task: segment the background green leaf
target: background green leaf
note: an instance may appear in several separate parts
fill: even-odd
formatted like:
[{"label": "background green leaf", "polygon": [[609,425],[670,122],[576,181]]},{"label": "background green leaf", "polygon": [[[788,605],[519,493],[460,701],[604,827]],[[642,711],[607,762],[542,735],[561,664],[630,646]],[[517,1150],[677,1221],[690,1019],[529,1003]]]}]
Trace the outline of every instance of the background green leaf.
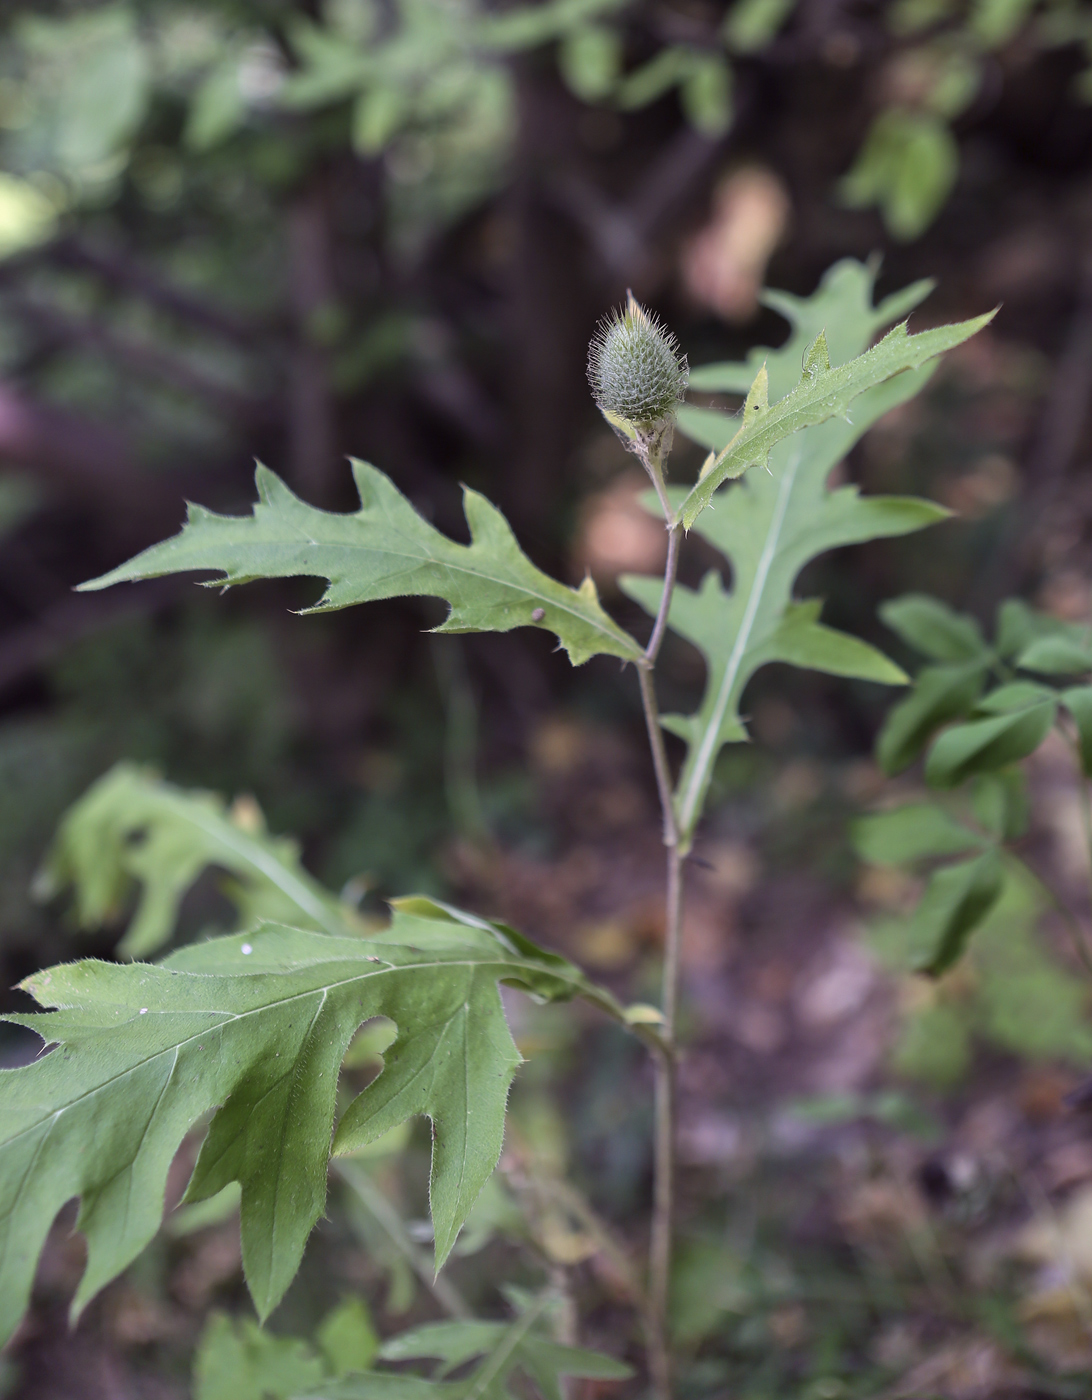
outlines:
[{"label": "background green leaf", "polygon": [[968,615],[955,612],[938,599],[923,594],[908,594],[881,604],[878,612],[883,621],[908,645],[933,660],[943,662],[958,662],[971,660],[986,654],[988,649],[977,621]]},{"label": "background green leaf", "polygon": [[992,848],[976,858],[943,868],[932,875],[911,921],[908,936],[915,953],[915,967],[931,976],[940,976],[959,960],[972,933],[996,903],[1002,891],[1004,872],[1000,857]]},{"label": "background green leaf", "polygon": [[853,823],[852,835],[855,848],[862,859],[875,864],[888,865],[911,864],[926,858],[962,854],[981,847],[984,843],[981,836],[933,803],[911,803],[892,810],[860,818]]},{"label": "background green leaf", "polygon": [[953,726],[936,740],[926,761],[926,779],[932,786],[953,787],[973,773],[1004,767],[1034,752],[1051,728],[1056,714],[1056,703],[1049,699],[1026,708],[989,719],[977,720]]},{"label": "background green leaf", "polygon": [[216,794],[185,792],[135,765],[121,762],[95,783],[65,816],[38,881],[39,894],[52,894],[72,887],[80,929],[93,930],[120,916],[133,884],[142,886],[139,901],[118,951],[138,959],[160,948],[174,933],[183,896],[207,867],[221,868],[231,875],[223,888],[236,907],[240,927],[262,920],[280,921],[337,934],[355,926],[355,917],[301,867],[295,842],[266,834],[259,809],[252,801],[230,813]]},{"label": "background green leaf", "polygon": [[987,673],[987,662],[983,660],[950,665],[924,667],[915,680],[913,690],[890,710],[878,736],[876,752],[880,766],[886,774],[893,775],[908,767],[922,752],[932,736],[942,725],[971,711],[980,695]]}]

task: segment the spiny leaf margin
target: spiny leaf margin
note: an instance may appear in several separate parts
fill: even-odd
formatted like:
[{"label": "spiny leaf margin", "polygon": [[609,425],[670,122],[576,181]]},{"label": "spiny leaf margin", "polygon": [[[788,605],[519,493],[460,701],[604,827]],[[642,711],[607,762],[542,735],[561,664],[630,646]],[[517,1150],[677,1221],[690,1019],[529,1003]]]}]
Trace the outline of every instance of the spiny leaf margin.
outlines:
[{"label": "spiny leaf margin", "polygon": [[994,318],[996,310],[965,321],[909,335],[905,321],[891,329],[879,343],[845,364],[831,368],[825,334],[822,330],[805,352],[801,377],[795,389],[769,406],[765,367],[760,370],[748,394],[742,425],[728,444],[708,459],[700,477],[683,502],[678,515],[688,531],[722,484],[743,474],[750,466],[765,465],[774,446],[785,438],[801,430],[847,414],[852,401],[862,393],[909,369],[915,369],[974,335]]},{"label": "spiny leaf margin", "polygon": [[504,515],[480,493],[464,487],[464,509],[471,536],[471,545],[457,544],[424,520],[384,472],[353,458],[351,464],[361,504],[356,513],[331,513],[306,504],[273,472],[259,464],[255,479],[259,499],[250,516],[224,516],[190,503],[183,531],[80,588],[85,591],[174,573],[211,570],[223,575],[205,586],[219,587],[247,583],[260,578],[323,577],[329,583],[320,600],[302,612],[331,611],[367,601],[412,595],[436,596],[449,602],[451,612],[436,632],[507,631],[524,625],[553,631],[575,666],[600,653],[636,662],[641,655],[639,646],[602,608],[590,576],[575,590],[539,571],[522,552]]}]

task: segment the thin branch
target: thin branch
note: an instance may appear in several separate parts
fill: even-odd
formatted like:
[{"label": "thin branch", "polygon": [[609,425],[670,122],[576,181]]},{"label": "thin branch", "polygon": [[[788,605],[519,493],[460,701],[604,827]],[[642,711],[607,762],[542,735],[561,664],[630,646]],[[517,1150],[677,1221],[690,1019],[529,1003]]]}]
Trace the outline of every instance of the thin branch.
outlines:
[{"label": "thin branch", "polygon": [[654,1196],[651,1228],[646,1326],[650,1377],[656,1400],[672,1400],[671,1360],[666,1329],[672,1255],[675,1184],[676,1088],[675,1024],[678,999],[682,926],[683,866],[672,781],[654,683],[655,664],[666,629],[677,575],[682,526],[672,513],[663,480],[663,462],[659,441],[653,453],[638,440],[637,452],[655,486],[668,527],[669,535],[662,593],[652,636],[637,668],[643,707],[663,818],[663,839],[667,854],[667,878],[662,1003],[661,1046],[654,1055]]},{"label": "thin branch", "polygon": [[161,380],[188,394],[203,399],[228,416],[247,420],[260,415],[263,409],[259,401],[224,382],[212,377],[177,355],[170,354],[151,342],[124,334],[93,319],[74,316],[45,301],[9,292],[4,299],[4,308],[24,321],[69,344],[84,347],[144,376]]},{"label": "thin branch", "polygon": [[271,328],[251,322],[192,291],[168,280],[160,271],[126,253],[92,245],[76,238],[62,238],[48,247],[48,256],[59,264],[87,268],[107,281],[132,293],[178,317],[243,345],[251,344],[260,337],[269,335]]},{"label": "thin branch", "polygon": [[671,850],[678,846],[678,830],[674,808],[672,783],[653,679],[653,668],[646,664],[640,664],[637,669],[643,707],[660,802],[663,815],[664,845]]},{"label": "thin branch", "polygon": [[659,609],[651,636],[644,653],[644,657],[648,667],[654,665],[666,631],[671,600],[676,580],[681,540],[681,525],[676,521],[668,528],[668,550],[665,568],[664,583]]}]

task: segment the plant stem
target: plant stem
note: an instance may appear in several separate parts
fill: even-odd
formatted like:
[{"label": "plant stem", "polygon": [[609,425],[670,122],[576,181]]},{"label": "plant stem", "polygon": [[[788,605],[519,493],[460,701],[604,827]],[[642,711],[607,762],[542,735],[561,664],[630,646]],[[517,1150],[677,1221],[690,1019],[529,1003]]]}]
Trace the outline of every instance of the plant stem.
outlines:
[{"label": "plant stem", "polygon": [[669,610],[676,580],[681,539],[681,525],[676,522],[668,526],[668,549],[665,567],[664,584],[660,605],[652,633],[644,654],[646,662],[650,667],[654,666],[666,629]]},{"label": "plant stem", "polygon": [[653,1391],[659,1400],[672,1400],[672,1383],[667,1331],[667,1317],[673,1238],[676,1116],[675,1037],[682,923],[683,864],[670,770],[654,685],[654,667],[665,634],[676,579],[682,532],[680,522],[672,517],[663,484],[661,463],[644,463],[656,487],[667,520],[668,546],[661,600],[651,636],[637,671],[663,820],[663,839],[667,854],[667,880],[662,1002],[662,1049],[655,1054],[654,1198],[651,1228],[647,1316],[648,1359]]},{"label": "plant stem", "polygon": [[668,878],[663,979],[664,1048],[654,1059],[655,1087],[654,1194],[650,1247],[648,1301],[649,1364],[654,1391],[659,1400],[670,1400],[672,1393],[670,1358],[667,1337],[667,1321],[673,1238],[675,1175],[676,1094],[675,1022],[678,992],[684,860],[677,843],[668,847]]}]

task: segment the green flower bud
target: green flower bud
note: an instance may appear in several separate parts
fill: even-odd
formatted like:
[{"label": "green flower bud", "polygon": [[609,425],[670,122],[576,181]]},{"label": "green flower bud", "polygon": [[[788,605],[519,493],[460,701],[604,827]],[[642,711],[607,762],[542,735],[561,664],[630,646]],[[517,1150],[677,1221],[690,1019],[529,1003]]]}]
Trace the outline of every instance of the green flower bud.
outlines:
[{"label": "green flower bud", "polygon": [[625,308],[614,312],[600,323],[589,347],[588,377],[596,403],[610,422],[619,418],[632,425],[650,426],[673,418],[687,388],[689,373],[686,357],[679,354],[677,340],[658,320],[637,303],[630,292]]}]

